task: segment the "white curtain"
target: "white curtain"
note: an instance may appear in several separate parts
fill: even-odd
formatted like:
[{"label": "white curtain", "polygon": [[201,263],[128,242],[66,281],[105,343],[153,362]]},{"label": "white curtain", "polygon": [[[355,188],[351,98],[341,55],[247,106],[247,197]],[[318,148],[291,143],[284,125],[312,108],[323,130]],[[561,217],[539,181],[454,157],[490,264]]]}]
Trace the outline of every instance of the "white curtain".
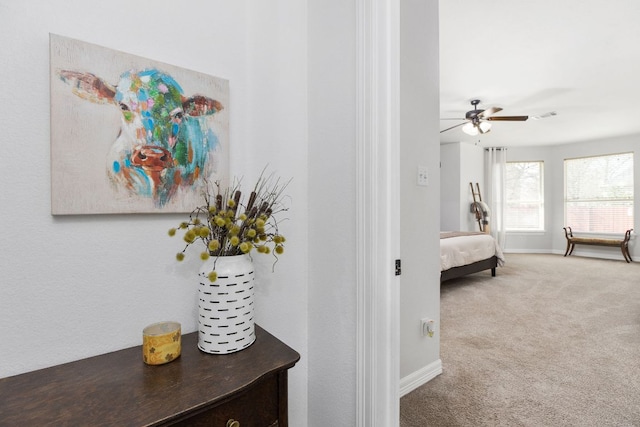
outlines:
[{"label": "white curtain", "polygon": [[485,177],[486,195],[483,199],[490,209],[490,230],[491,234],[497,241],[501,248],[504,248],[506,237],[504,222],[505,215],[506,169],[506,161],[507,149],[504,147],[493,147],[489,148],[485,148]]}]

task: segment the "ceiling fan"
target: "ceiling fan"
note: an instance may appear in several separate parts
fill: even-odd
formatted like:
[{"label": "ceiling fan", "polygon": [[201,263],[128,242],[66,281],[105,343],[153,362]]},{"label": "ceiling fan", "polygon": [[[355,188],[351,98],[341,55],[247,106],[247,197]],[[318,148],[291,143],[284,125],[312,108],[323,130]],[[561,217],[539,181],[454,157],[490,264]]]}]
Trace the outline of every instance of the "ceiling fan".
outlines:
[{"label": "ceiling fan", "polygon": [[[473,110],[466,112],[464,122],[440,131],[442,133],[461,126],[463,131],[464,132],[470,135],[484,134],[490,131],[491,127],[490,121],[526,121],[529,116],[493,116],[503,108],[496,107],[492,107],[485,110],[477,108],[481,100],[476,99],[471,101],[471,103]],[[442,119],[445,120],[464,120],[462,119]]]}]

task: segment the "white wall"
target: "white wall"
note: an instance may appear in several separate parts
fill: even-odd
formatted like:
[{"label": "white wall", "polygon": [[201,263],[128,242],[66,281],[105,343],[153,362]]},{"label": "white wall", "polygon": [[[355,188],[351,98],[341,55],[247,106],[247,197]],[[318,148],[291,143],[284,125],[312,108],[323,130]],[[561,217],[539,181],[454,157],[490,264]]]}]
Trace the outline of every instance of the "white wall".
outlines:
[{"label": "white wall", "polygon": [[[400,185],[401,221],[400,234],[402,268],[400,298],[400,334],[401,350],[400,357],[401,393],[409,391],[440,372],[439,343],[440,295],[439,272],[439,237],[440,211],[438,202],[440,195],[439,153],[440,149],[438,137],[439,97],[438,30],[438,3],[419,0],[405,0],[401,2],[400,75],[401,124]],[[420,327],[420,320],[426,316],[435,320],[437,332],[433,338],[422,337]],[[426,166],[429,172],[429,186],[417,186],[417,171],[419,165]]]},{"label": "white wall", "polygon": [[474,191],[478,182],[482,195],[486,190],[484,183],[484,152],[483,148],[474,144],[460,142],[440,145],[441,179],[440,231],[480,231],[474,214],[470,213],[470,206],[473,202],[473,197],[469,183],[473,183]]},{"label": "white wall", "polygon": [[[6,227],[0,243],[0,332],[4,347],[0,378],[140,344],[142,327],[158,320],[173,319],[182,323],[184,334],[195,330],[196,288],[194,278],[197,260],[174,263],[178,242],[167,237],[166,231],[183,219],[184,215],[114,215],[51,217],[50,212],[49,101],[49,33],[59,34],[220,77],[230,80],[231,171],[251,182],[266,162],[283,176],[295,178],[288,189],[293,203],[281,230],[288,236],[286,253],[272,274],[270,259],[258,259],[257,322],[301,353],[302,359],[290,372],[290,418],[292,426],[353,425],[356,418],[355,291],[355,156],[354,152],[355,24],[354,2],[335,0],[270,0],[266,2],[191,0],[186,7],[173,1],[137,2],[109,0],[90,6],[79,0],[30,0],[22,2],[0,2],[0,29],[4,59],[0,71],[5,102],[0,105],[5,143],[0,171],[0,222]],[[416,210],[402,215],[403,300],[407,300],[409,333],[403,337],[403,374],[417,372],[439,361],[439,334],[428,340],[418,336],[418,318],[429,315],[439,320],[438,248],[437,244],[439,187],[437,121],[438,113],[437,2],[402,0],[404,36],[403,77],[410,78],[404,88],[402,139],[403,154],[402,207]],[[431,173],[428,188],[415,187],[416,165],[425,164]],[[414,220],[420,224],[413,236],[410,226]]]},{"label": "white wall", "polygon": [[[638,144],[640,134],[601,140],[587,141],[571,144],[541,147],[510,147],[507,152],[507,161],[524,161],[543,160],[545,171],[545,231],[541,233],[508,233],[506,242],[505,251],[512,252],[551,252],[564,254],[566,247],[566,240],[564,236],[564,159],[569,158],[610,154],[624,152],[634,152],[634,185],[635,193],[634,216],[637,220],[640,216],[640,160],[638,156]],[[577,245],[574,251],[574,255],[606,257],[619,260],[623,259],[619,249],[614,248],[583,247]],[[633,239],[630,248],[632,258],[637,259],[640,253],[640,248],[637,243],[637,239]]]},{"label": "white wall", "polygon": [[356,242],[355,119],[356,115],[355,74],[355,3],[343,0],[309,0],[309,109],[308,113],[309,131],[308,160],[309,176],[308,198],[309,244],[309,417],[311,426],[356,426],[356,420],[356,274]]},{"label": "white wall", "polygon": [[460,174],[461,166],[461,143],[441,144],[440,147],[440,230],[444,231],[461,230],[461,212],[460,199],[465,193]]},{"label": "white wall", "polygon": [[[283,233],[288,236],[287,251],[272,275],[270,259],[258,259],[257,322],[301,353],[303,359],[289,372],[291,425],[308,425],[307,413],[308,355],[307,344],[317,338],[307,336],[308,286],[308,176],[327,173],[320,165],[309,170],[307,156],[307,2],[284,0],[263,2],[194,0],[179,4],[173,1],[137,2],[114,0],[92,3],[76,0],[34,0],[0,3],[0,38],[3,42],[3,60],[0,69],[4,100],[1,106],[4,145],[0,175],[0,221],[5,228],[0,244],[0,333],[4,347],[0,378],[139,344],[144,325],[169,318],[181,322],[185,333],[195,330],[196,285],[195,278],[196,259],[177,265],[173,256],[181,249],[178,241],[168,238],[166,231],[183,219],[184,215],[115,215],[54,217],[50,216],[49,94],[49,32],[63,35],[220,77],[230,79],[231,171],[251,182],[266,163],[283,176],[295,178],[289,188],[292,202],[288,221],[281,223]],[[314,331],[318,340],[332,335],[351,343],[353,319],[347,317],[344,329]],[[326,232],[326,241],[336,240],[352,228],[345,222]],[[334,385],[353,393],[353,377],[332,378]],[[348,300],[345,307],[328,307],[328,313],[353,310]],[[355,407],[335,414],[352,417]],[[351,266],[346,264],[343,275],[350,276]],[[323,196],[324,189],[316,184],[315,191]],[[346,180],[347,193],[353,184]],[[337,174],[335,182],[345,177]],[[343,363],[353,366],[353,359]]]}]

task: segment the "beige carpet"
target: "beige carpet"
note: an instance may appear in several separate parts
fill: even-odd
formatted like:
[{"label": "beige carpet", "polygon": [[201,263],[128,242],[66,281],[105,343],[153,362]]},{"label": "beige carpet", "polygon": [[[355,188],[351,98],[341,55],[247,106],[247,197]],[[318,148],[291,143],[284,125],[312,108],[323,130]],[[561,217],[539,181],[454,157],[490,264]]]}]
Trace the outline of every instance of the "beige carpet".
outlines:
[{"label": "beige carpet", "polygon": [[400,399],[401,427],[492,426],[640,426],[640,264],[572,256],[507,254],[507,262],[494,279],[486,272],[443,283],[441,287],[441,357],[444,373]]}]

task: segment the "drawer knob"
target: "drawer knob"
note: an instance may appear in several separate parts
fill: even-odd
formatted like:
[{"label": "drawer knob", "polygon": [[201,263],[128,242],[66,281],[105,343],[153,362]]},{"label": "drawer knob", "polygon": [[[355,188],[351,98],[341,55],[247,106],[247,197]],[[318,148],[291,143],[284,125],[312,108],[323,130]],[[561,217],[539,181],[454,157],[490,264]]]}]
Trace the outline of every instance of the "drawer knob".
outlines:
[{"label": "drawer knob", "polygon": [[240,425],[239,421],[233,419],[229,419],[227,422],[226,427],[240,427]]}]

